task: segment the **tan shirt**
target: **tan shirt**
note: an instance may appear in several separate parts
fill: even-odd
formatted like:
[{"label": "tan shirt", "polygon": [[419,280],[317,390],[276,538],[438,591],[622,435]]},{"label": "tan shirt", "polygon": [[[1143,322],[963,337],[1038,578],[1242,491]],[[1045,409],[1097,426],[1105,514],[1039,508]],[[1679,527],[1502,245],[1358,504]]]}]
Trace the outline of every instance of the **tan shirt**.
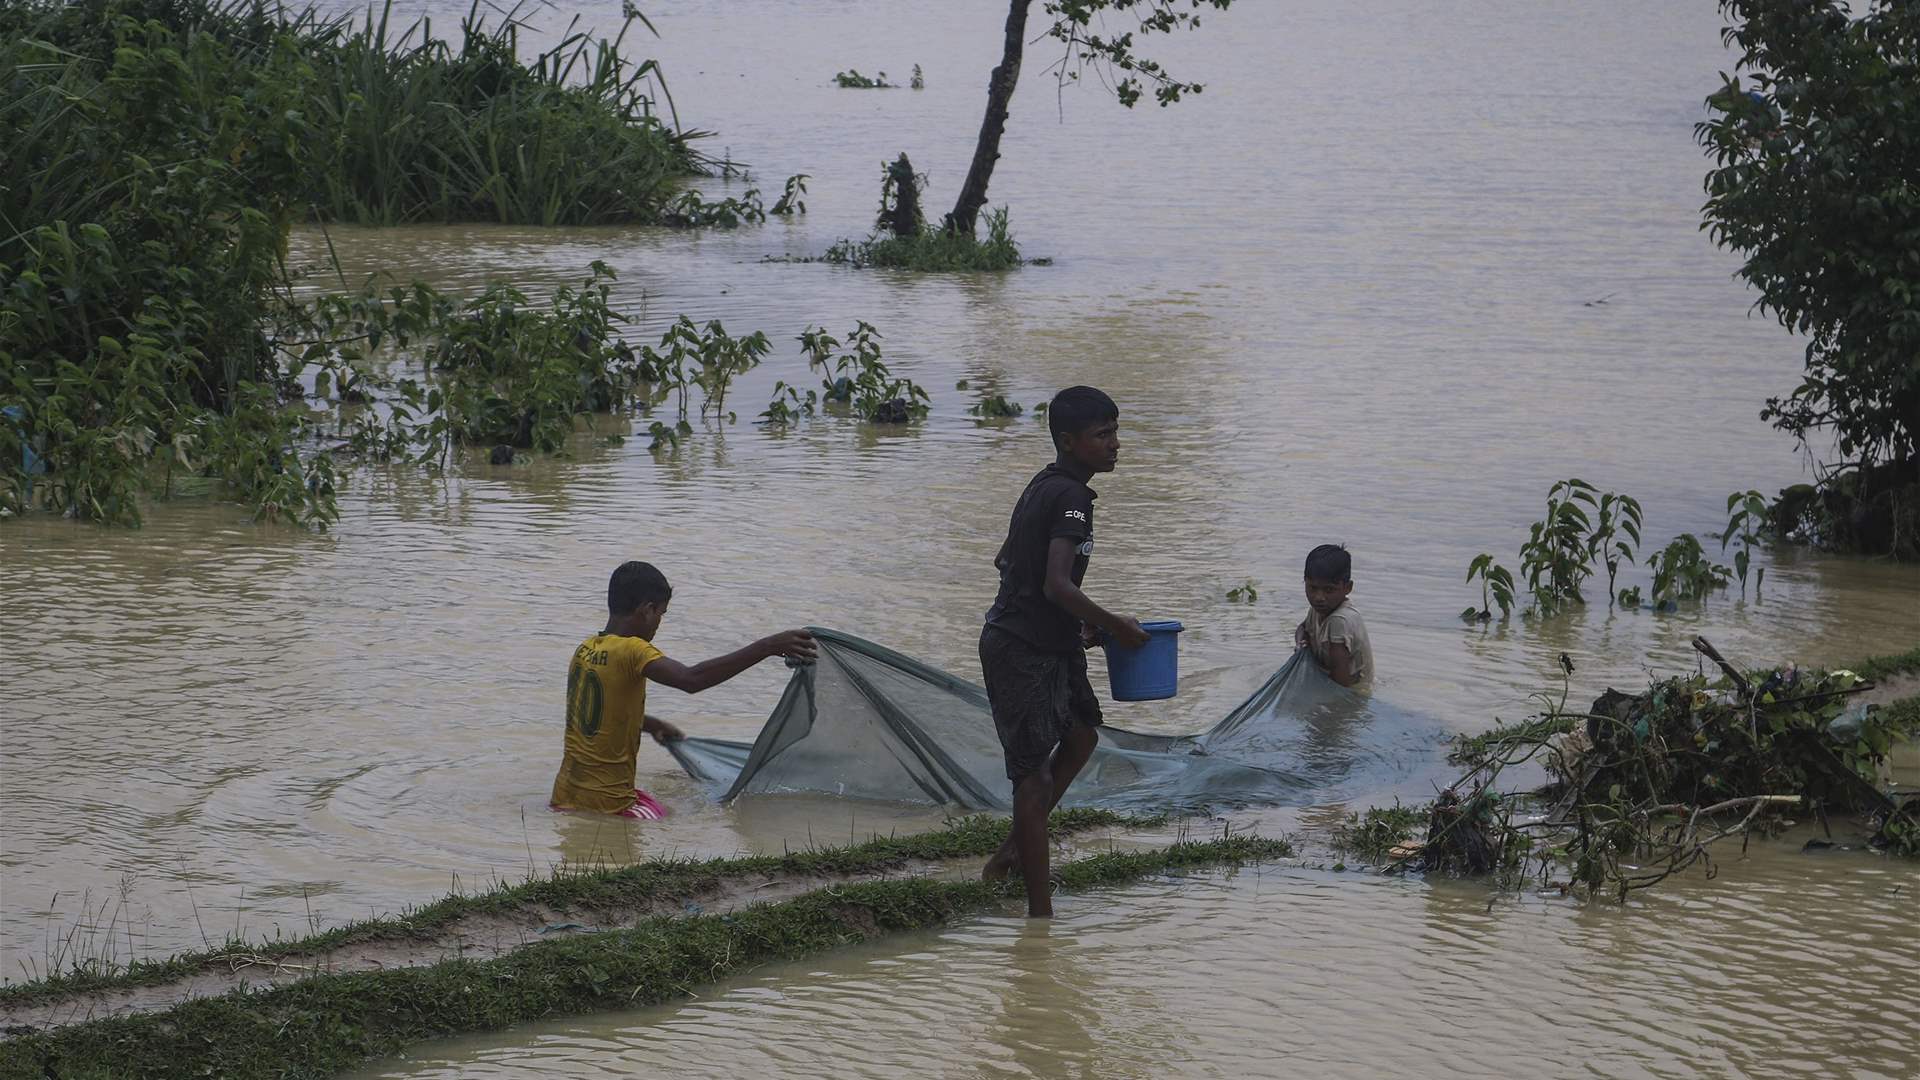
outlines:
[{"label": "tan shirt", "polygon": [[1373,662],[1370,644],[1364,622],[1352,602],[1348,600],[1343,602],[1333,613],[1322,619],[1310,607],[1306,621],[1308,646],[1322,669],[1329,669],[1328,650],[1332,644],[1345,644],[1351,657],[1353,672],[1360,683],[1370,682],[1373,672]]}]

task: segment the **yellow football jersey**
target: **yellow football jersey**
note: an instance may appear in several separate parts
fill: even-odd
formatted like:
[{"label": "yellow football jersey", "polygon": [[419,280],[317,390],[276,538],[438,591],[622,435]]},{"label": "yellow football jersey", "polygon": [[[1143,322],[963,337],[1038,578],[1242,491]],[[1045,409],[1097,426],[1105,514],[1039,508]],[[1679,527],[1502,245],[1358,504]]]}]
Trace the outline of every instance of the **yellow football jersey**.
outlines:
[{"label": "yellow football jersey", "polygon": [[646,639],[602,633],[589,638],[574,653],[568,669],[564,758],[555,780],[550,801],[556,808],[619,814],[633,804],[636,754],[643,727],[646,694],[645,667],[663,655]]}]

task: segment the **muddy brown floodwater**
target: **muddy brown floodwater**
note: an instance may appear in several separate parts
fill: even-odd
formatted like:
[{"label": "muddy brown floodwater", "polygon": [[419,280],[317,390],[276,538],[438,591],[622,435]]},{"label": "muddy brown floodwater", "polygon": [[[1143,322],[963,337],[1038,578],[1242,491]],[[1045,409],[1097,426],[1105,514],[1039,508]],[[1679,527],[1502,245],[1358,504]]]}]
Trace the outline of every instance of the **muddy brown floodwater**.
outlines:
[{"label": "muddy brown floodwater", "polygon": [[[964,409],[991,392],[1031,405],[1069,382],[1103,385],[1123,406],[1122,469],[1103,481],[1093,591],[1121,610],[1185,620],[1180,697],[1110,711],[1125,727],[1203,729],[1279,664],[1299,615],[1298,562],[1318,542],[1349,545],[1386,696],[1460,732],[1523,714],[1569,654],[1576,699],[1692,664],[1696,632],[1739,661],[1838,662],[1920,640],[1920,571],[1783,549],[1765,558],[1765,590],[1661,616],[1593,608],[1556,620],[1466,629],[1464,566],[1483,549],[1510,558],[1553,480],[1573,475],[1642,500],[1651,544],[1720,527],[1726,492],[1805,480],[1804,456],[1755,416],[1762,400],[1796,383],[1801,345],[1765,319],[1697,226],[1704,164],[1690,133],[1727,57],[1712,4],[1648,0],[1602,5],[1244,2],[1158,54],[1209,86],[1173,109],[1122,110],[1089,88],[1057,96],[1036,62],[1020,92],[992,191],[1040,266],[999,277],[917,277],[760,261],[866,231],[883,158],[909,151],[940,209],[963,174],[1002,20],[993,2],[647,2],[680,113],[775,192],[788,173],[811,173],[807,216],[729,232],[468,227],[333,231],[350,276],[381,269],[462,290],[499,278],[539,290],[606,260],[643,337],[681,313],[773,337],[776,353],[735,391],[743,421],[702,430],[673,458],[583,435],[570,456],[501,469],[470,456],[446,479],[359,472],[330,534],[256,526],[234,507],[185,501],[156,508],[138,533],[39,519],[0,524],[1,961],[12,980],[82,957],[161,956],[231,936],[295,935],[562,863],[770,849],[936,823],[937,812],[827,800],[713,807],[650,745],[640,775],[677,813],[639,827],[551,814],[543,804],[560,745],[562,671],[574,643],[600,625],[606,573],[627,557],[657,561],[678,588],[660,645],[693,660],[788,624],[830,624],[968,675],[1006,508],[1048,451],[1035,419],[977,424]],[[1311,1074],[1914,1075],[1914,867],[1784,841],[1620,908],[1534,898],[1494,903],[1480,887],[1279,868],[1073,899],[1050,931],[993,919],[758,973],[687,1005],[422,1050],[429,1075],[587,1075],[614,1061],[664,1074],[1240,1075],[1295,1068]],[[825,421],[774,435],[747,423],[775,380],[804,373],[794,336],[810,323],[845,331],[859,318],[880,327],[890,363],[934,392],[927,423],[883,434]],[[1239,824],[1310,831],[1348,806],[1422,796],[1445,771],[1432,731],[1381,740],[1309,809],[1236,814]],[[692,732],[748,738],[770,710],[786,672],[769,665],[697,699],[658,693],[655,708]],[[857,92],[829,84],[847,66],[901,75],[918,62],[928,89]],[[396,3],[449,31],[466,6]],[[612,27],[618,4],[580,5],[586,24]],[[303,232],[293,257],[312,265],[325,243]],[[1261,586],[1255,605],[1224,599],[1248,577]],[[572,8],[532,16],[556,31]]]}]

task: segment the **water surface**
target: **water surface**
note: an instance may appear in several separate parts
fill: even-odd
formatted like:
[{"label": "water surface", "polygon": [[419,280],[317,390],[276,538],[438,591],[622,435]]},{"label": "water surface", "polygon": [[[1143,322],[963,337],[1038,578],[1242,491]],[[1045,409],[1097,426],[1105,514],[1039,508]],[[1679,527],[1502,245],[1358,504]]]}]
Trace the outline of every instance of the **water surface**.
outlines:
[{"label": "water surface", "polygon": [[[1736,660],[1831,663],[1910,646],[1920,635],[1920,572],[1790,550],[1768,557],[1765,590],[1662,616],[1595,608],[1553,621],[1467,629],[1464,566],[1481,550],[1511,557],[1551,482],[1572,474],[1643,500],[1650,542],[1719,528],[1726,492],[1806,480],[1805,458],[1755,414],[1798,381],[1801,345],[1765,318],[1697,227],[1704,164],[1690,133],[1727,58],[1712,4],[1241,4],[1158,54],[1209,87],[1177,108],[1124,110],[1090,90],[1055,95],[1036,44],[992,187],[1027,251],[1055,262],[1006,275],[914,277],[762,260],[817,252],[870,226],[881,160],[908,150],[940,211],[963,175],[1001,28],[994,3],[648,3],[680,111],[773,192],[790,172],[811,173],[807,216],[729,232],[464,226],[332,231],[348,275],[385,271],[469,292],[497,279],[538,291],[606,260],[641,339],[682,313],[773,337],[774,357],[736,390],[741,423],[705,426],[678,455],[655,458],[606,418],[567,455],[501,469],[469,456],[446,478],[358,472],[331,533],[255,525],[236,507],[185,500],[156,508],[138,533],[39,518],[0,525],[0,684],[6,688],[0,818],[0,960],[13,980],[80,952],[120,960],[345,922],[566,862],[770,849],[937,823],[937,812],[824,800],[713,808],[649,745],[639,779],[677,809],[672,821],[640,827],[548,813],[567,656],[600,623],[607,572],[629,557],[656,561],[678,590],[659,645],[690,662],[791,624],[835,625],[968,676],[1005,516],[1023,481],[1049,457],[1041,423],[972,421],[966,406],[992,392],[1031,405],[1070,382],[1104,386],[1123,408],[1122,470],[1102,480],[1093,594],[1119,610],[1186,621],[1178,699],[1111,709],[1115,722],[1151,732],[1204,730],[1279,665],[1300,615],[1299,560],[1318,542],[1347,543],[1379,662],[1378,693],[1460,732],[1523,714],[1571,656],[1574,701],[1695,664],[1688,640],[1703,633]],[[927,963],[995,967],[1020,950],[1066,957],[1084,973],[958,984],[948,1000],[922,979],[896,1007],[946,1017],[1077,984],[1101,1009],[1063,1007],[1063,1054],[1091,1072],[1226,1061],[1345,1008],[1386,1072],[1441,1046],[1509,1055],[1598,995],[1644,986],[1643,1015],[1586,1025],[1596,1072],[1742,1071],[1800,1037],[1745,1021],[1785,1024],[1806,964],[1848,954],[1873,971],[1911,970],[1912,938],[1862,931],[1912,897],[1846,884],[1906,873],[1863,856],[1775,883],[1703,888],[1618,912],[1531,906],[1485,918],[1483,893],[1306,874],[1088,900],[1048,939],[990,920],[926,939]],[[926,423],[885,433],[824,421],[773,434],[749,424],[776,379],[805,375],[795,337],[809,323],[844,332],[861,318],[881,328],[889,362],[934,392]],[[658,690],[652,707],[692,732],[750,738],[775,701],[786,672],[769,664],[696,699]],[[1447,771],[1426,741],[1356,771],[1317,811],[1426,793]],[[770,975],[790,1004],[920,971],[889,947]],[[1235,962],[1143,977],[1121,960],[1165,938]],[[838,69],[905,71],[918,62],[928,89],[856,93],[829,84]],[[833,1053],[944,1054],[917,1028],[882,1043],[854,1024]],[[1248,1044],[1206,1018],[1221,999],[1275,1021]],[[1020,1068],[1021,1019],[970,1021],[1001,1032],[983,1070]],[[1666,1030],[1657,1018],[1726,993],[1746,1002]],[[1897,1074],[1869,1036],[1858,1047],[1859,1075]],[[295,261],[317,265],[326,242],[313,230],[294,237]],[[395,4],[451,28],[462,4]],[[1893,992],[1840,992],[1816,1007],[1853,1010]],[[1238,954],[1231,928],[1250,926],[1267,954]],[[1246,824],[1290,829],[1293,815],[1246,813]],[[1716,911],[1771,929],[1717,932]],[[1248,577],[1261,585],[1255,605],[1224,599]],[[586,4],[586,22],[611,27],[617,6]],[[1660,1066],[1633,1057],[1650,1042],[1676,1051]]]}]

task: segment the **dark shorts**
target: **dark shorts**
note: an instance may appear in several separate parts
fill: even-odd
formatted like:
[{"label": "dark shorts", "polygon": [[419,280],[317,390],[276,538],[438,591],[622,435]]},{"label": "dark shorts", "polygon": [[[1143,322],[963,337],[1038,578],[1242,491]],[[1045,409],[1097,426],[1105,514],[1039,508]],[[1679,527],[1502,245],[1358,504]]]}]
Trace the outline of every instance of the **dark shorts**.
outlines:
[{"label": "dark shorts", "polygon": [[984,629],[979,644],[985,684],[989,696],[994,722],[1004,753],[1007,775],[1014,783],[1040,770],[1074,725],[1097,727],[1103,722],[1101,708],[1088,679],[1085,652],[1078,649],[1068,653],[1051,653],[1037,648],[1010,633],[989,626]]}]

